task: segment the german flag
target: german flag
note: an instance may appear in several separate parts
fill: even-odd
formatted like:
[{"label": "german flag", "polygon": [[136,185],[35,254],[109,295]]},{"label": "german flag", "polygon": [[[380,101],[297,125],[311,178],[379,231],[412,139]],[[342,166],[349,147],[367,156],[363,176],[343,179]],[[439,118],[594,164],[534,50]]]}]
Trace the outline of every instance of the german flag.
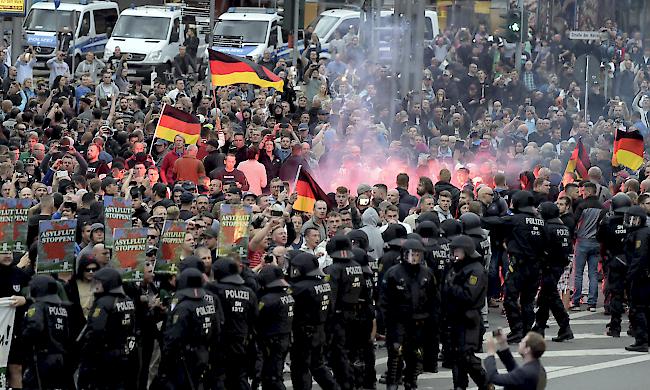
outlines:
[{"label": "german flag", "polygon": [[564,173],[563,183],[566,184],[569,182],[569,174],[573,172],[577,173],[578,180],[582,180],[586,178],[588,174],[588,170],[590,167],[590,162],[589,157],[583,144],[581,138],[579,138],[575,148],[571,155]]},{"label": "german flag", "polygon": [[161,138],[173,142],[175,137],[179,135],[183,137],[186,144],[196,144],[200,137],[201,125],[197,117],[168,105],[165,105],[160,116],[155,132],[154,137]]},{"label": "german flag", "polygon": [[245,58],[236,57],[220,52],[208,49],[212,86],[225,86],[239,83],[256,85],[262,87],[273,88],[283,93],[284,81],[268,69]]},{"label": "german flag", "polygon": [[306,212],[312,212],[314,205],[318,200],[322,200],[326,202],[329,208],[333,208],[333,204],[327,195],[320,187],[308,172],[304,169],[300,169],[295,187],[295,191],[297,194],[297,198],[293,206],[294,210]]},{"label": "german flag", "polygon": [[612,160],[612,166],[623,166],[635,170],[639,169],[643,165],[644,145],[643,137],[638,130],[628,131],[617,129],[615,134],[614,146]]}]

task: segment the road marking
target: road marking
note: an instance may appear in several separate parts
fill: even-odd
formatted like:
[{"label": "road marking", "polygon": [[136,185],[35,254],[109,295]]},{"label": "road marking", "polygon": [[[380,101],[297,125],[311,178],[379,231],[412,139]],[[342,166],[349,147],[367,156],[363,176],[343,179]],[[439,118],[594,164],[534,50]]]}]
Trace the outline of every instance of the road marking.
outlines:
[{"label": "road marking", "polygon": [[[574,339],[604,339],[613,338],[610,336],[608,336],[604,334],[596,334],[592,333],[578,334],[574,333]],[[552,335],[548,335],[548,334],[544,336],[546,340],[550,340],[554,337],[556,336]]]},{"label": "road marking", "polygon": [[[453,379],[453,374],[451,370],[447,370],[436,373],[425,373],[418,376],[418,380],[439,379]],[[550,372],[568,369],[575,367],[573,366],[545,366],[546,371]],[[499,369],[498,372],[502,374],[508,373],[506,369]]]},{"label": "road marking", "polygon": [[557,378],[594,371],[617,367],[643,362],[650,361],[650,355],[645,352],[644,354],[637,356],[605,362],[588,365],[569,368],[553,372],[548,374],[546,377],[550,379]]},{"label": "road marking", "polygon": [[[571,320],[570,323],[571,326],[578,325],[605,325],[609,323],[611,321],[608,319],[578,319],[576,320]],[[623,322],[621,323],[629,323],[629,320],[625,319],[621,321]]]}]

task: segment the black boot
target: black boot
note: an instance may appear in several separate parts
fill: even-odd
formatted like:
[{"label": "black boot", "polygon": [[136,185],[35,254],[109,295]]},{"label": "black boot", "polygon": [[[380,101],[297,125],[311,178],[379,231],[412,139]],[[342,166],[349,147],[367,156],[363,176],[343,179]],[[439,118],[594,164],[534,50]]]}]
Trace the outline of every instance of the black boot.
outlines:
[{"label": "black boot", "polygon": [[545,330],[546,326],[542,326],[534,325],[531,330],[531,331],[535,332],[539,334],[543,337],[545,336]]},{"label": "black boot", "polygon": [[569,326],[563,328],[561,328],[558,333],[557,337],[552,338],[552,341],[557,342],[561,342],[569,340],[574,339],[574,336]]},{"label": "black boot", "polygon": [[635,352],[648,352],[648,343],[640,344],[639,345],[636,341],[635,343],[626,347],[625,346],[625,350]]},{"label": "black boot", "polygon": [[612,337],[616,338],[620,338],[620,333],[621,331],[620,326],[615,326],[610,323],[606,325],[607,328],[606,335]]},{"label": "black boot", "polygon": [[508,344],[516,344],[520,342],[523,338],[523,336],[521,333],[517,332],[512,332],[508,334],[507,339]]}]

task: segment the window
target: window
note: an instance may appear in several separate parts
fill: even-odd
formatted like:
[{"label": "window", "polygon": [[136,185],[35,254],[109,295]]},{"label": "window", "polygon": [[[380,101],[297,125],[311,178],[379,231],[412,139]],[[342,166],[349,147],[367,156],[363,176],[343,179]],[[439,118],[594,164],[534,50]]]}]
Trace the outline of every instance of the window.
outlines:
[{"label": "window", "polygon": [[79,30],[79,35],[80,37],[89,35],[90,29],[90,12],[84,12]]},{"label": "window", "polygon": [[98,9],[93,11],[95,26],[95,30],[96,34],[103,34],[108,32],[115,24],[117,20],[118,14],[116,9],[112,8],[108,9]]}]

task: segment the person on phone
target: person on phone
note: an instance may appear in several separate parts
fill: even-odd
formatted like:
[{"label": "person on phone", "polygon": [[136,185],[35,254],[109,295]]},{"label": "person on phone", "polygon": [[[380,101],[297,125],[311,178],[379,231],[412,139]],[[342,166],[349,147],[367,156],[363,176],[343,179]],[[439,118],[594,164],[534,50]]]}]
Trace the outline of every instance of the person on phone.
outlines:
[{"label": "person on phone", "polygon": [[46,63],[47,66],[50,70],[49,81],[49,85],[51,88],[54,84],[55,86],[54,81],[57,76],[63,76],[70,77],[70,69],[68,65],[65,60],[66,54],[62,51],[58,51],[55,57],[50,58]]}]

